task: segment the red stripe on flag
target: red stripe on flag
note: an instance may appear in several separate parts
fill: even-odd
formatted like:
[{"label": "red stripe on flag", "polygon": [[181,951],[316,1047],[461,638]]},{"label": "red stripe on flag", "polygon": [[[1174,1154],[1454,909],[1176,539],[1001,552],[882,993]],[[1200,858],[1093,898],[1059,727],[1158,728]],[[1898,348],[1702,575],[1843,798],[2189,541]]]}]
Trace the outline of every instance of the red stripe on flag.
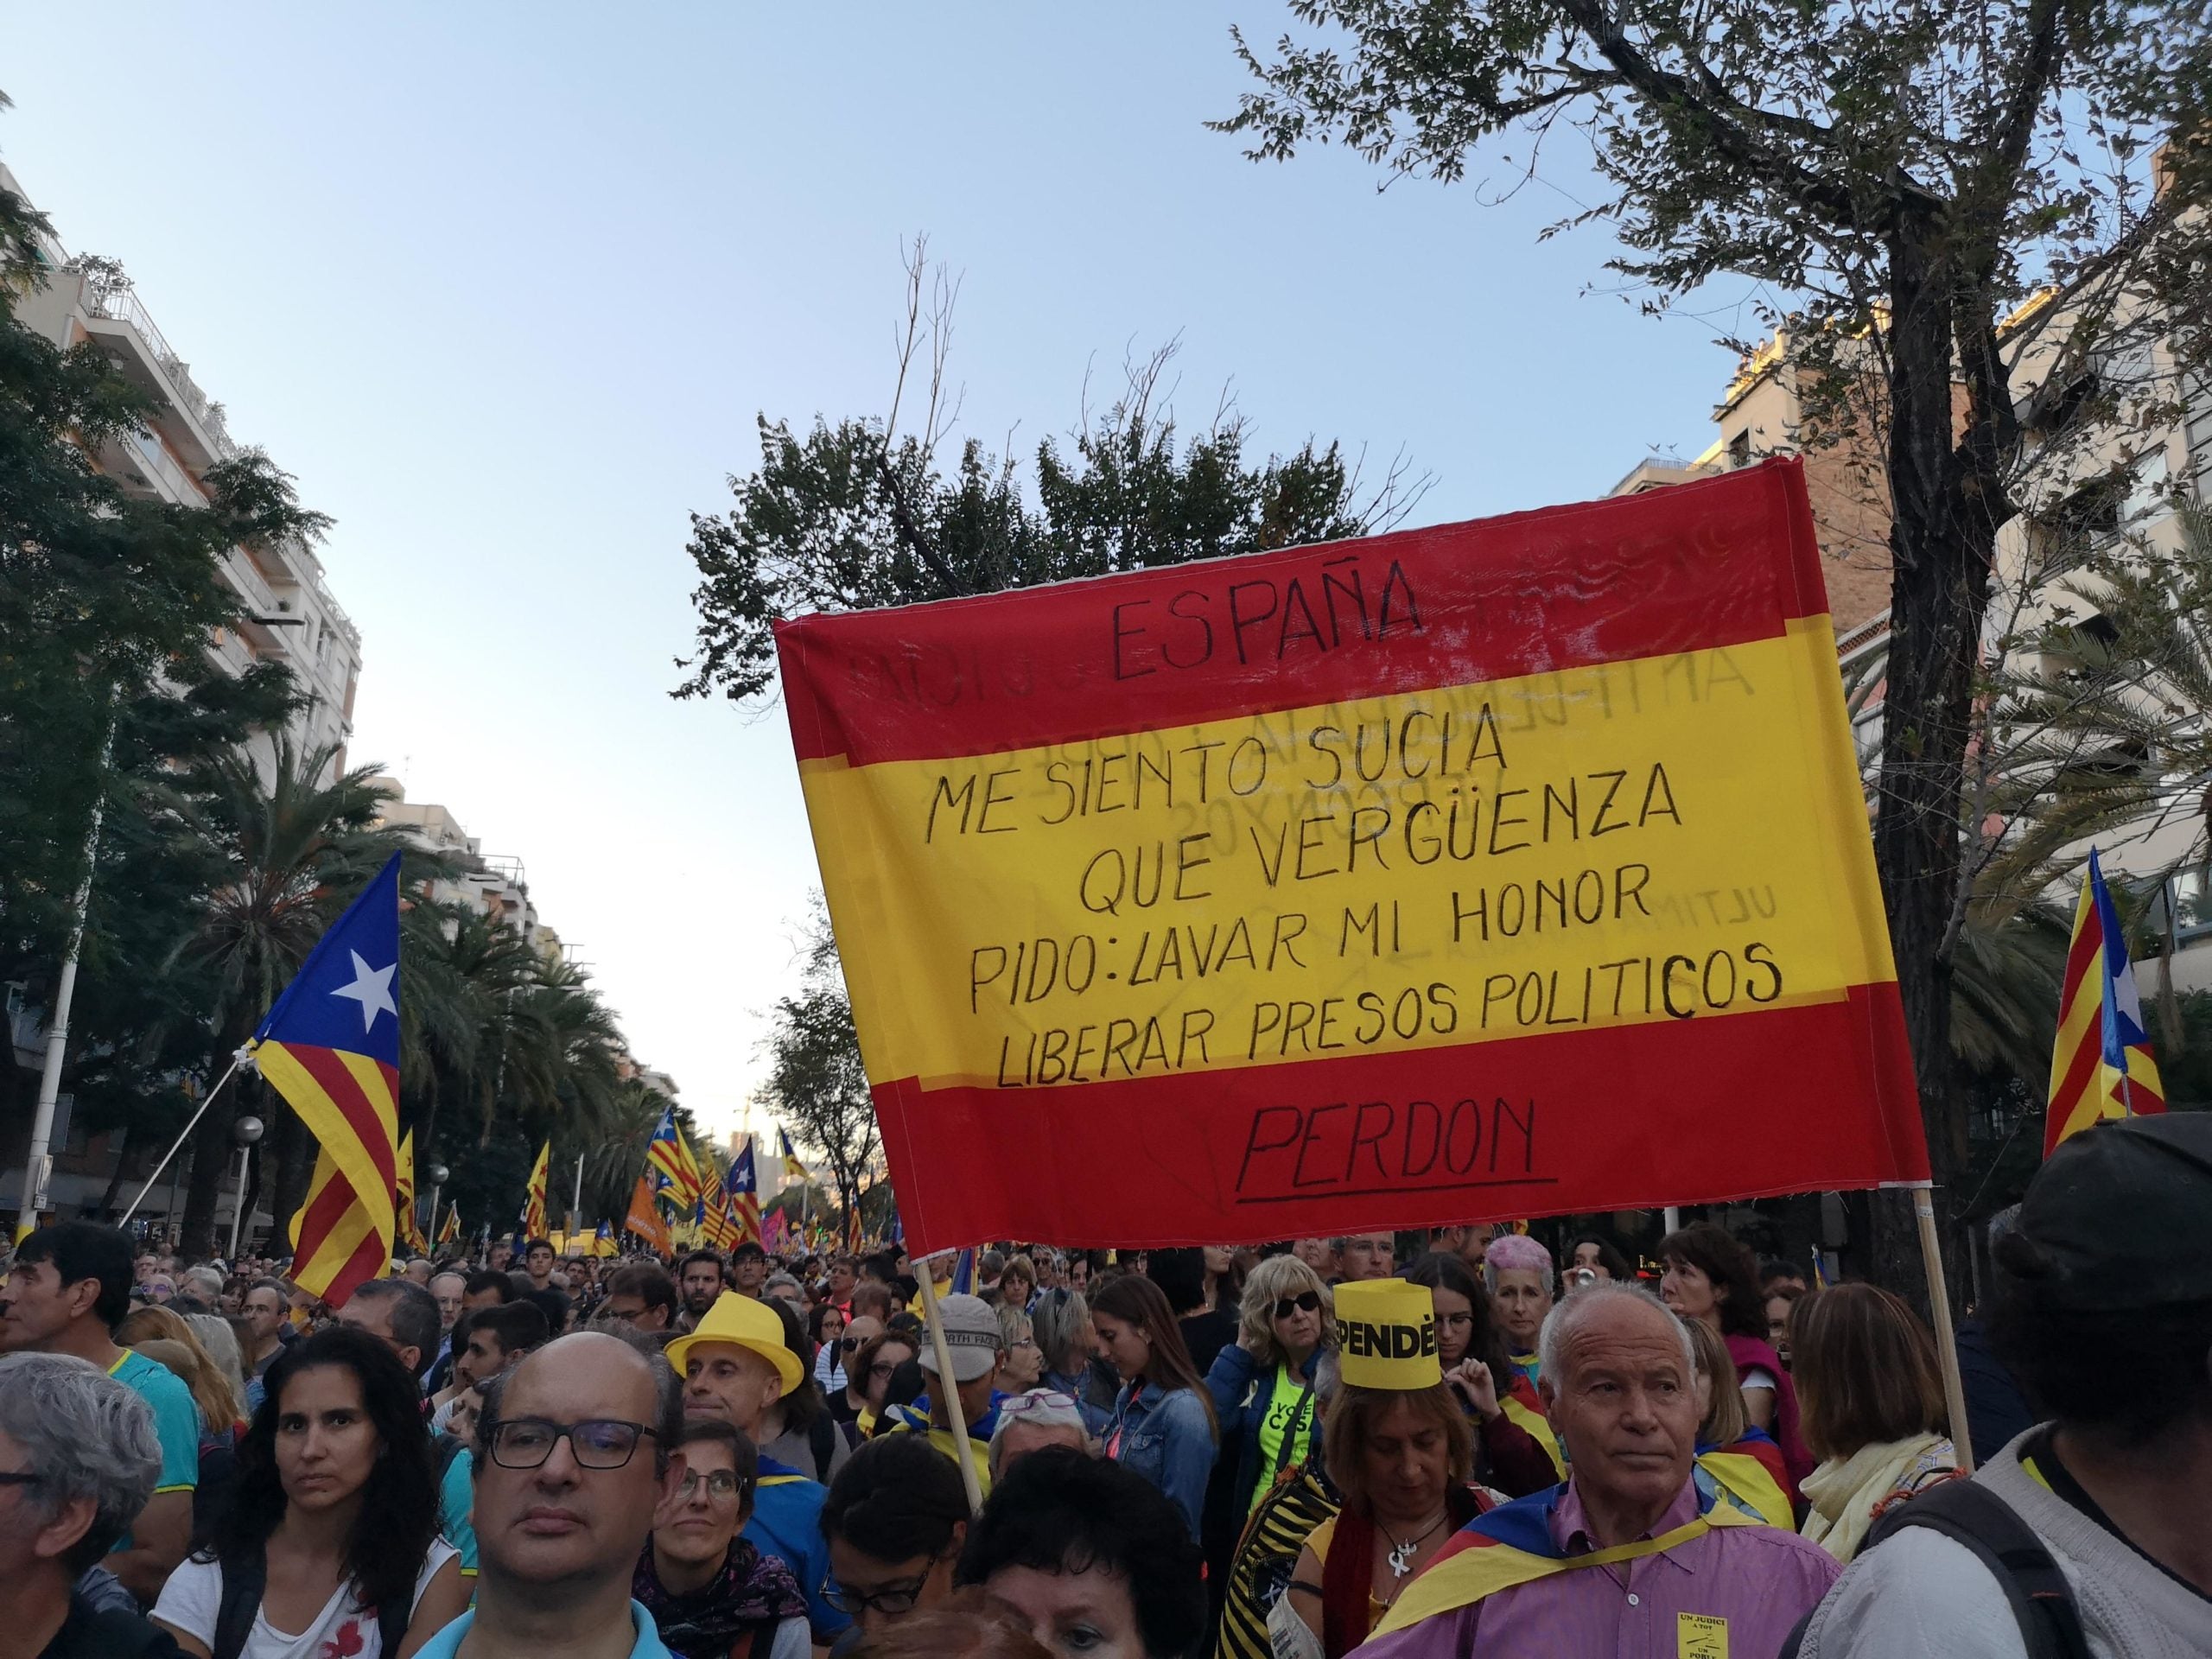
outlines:
[{"label": "red stripe on flag", "polygon": [[897,609],[810,616],[776,626],[782,686],[800,760],[844,755],[852,764],[988,753],[1724,646],[1780,636],[1788,620],[1824,613],[1827,601],[1800,462],[1789,459],[1644,495]]},{"label": "red stripe on flag", "polygon": [[[1376,1055],[1361,1055],[1070,1086],[922,1090],[910,1078],[874,1090],[893,1179],[902,1194],[949,1194],[944,1200],[901,1200],[910,1247],[921,1253],[1009,1236],[1066,1245],[1140,1247],[1253,1242],[1346,1229],[1344,1198],[1369,1200],[1363,1224],[1409,1228],[1548,1214],[1571,1191],[1578,1211],[1644,1208],[1927,1179],[1928,1166],[1897,988],[1885,981],[1833,1002]],[[1250,1110],[1222,1108],[1230,1092]]]},{"label": "red stripe on flag", "polygon": [[378,1106],[387,1113],[396,1109],[397,1080],[396,1070],[378,1063],[376,1069],[387,1090],[383,1103],[372,1103],[362,1085],[335,1050],[321,1046],[286,1044],[286,1052],[297,1062],[322,1092],[327,1103],[341,1116],[347,1128],[362,1142],[384,1179],[386,1192],[393,1191],[396,1181],[396,1149]]},{"label": "red stripe on flag", "polygon": [[[2062,1014],[2079,992],[2102,944],[2101,923],[2094,905],[2083,916],[2082,925],[2071,939],[2063,977]],[[2101,983],[2094,995],[2101,995]]]},{"label": "red stripe on flag", "polygon": [[2047,1107],[2047,1141],[2056,1128],[2064,1124],[2087,1094],[2101,1060],[2101,1027],[2092,1027],[2077,1044],[2059,1086],[2050,1096]]}]

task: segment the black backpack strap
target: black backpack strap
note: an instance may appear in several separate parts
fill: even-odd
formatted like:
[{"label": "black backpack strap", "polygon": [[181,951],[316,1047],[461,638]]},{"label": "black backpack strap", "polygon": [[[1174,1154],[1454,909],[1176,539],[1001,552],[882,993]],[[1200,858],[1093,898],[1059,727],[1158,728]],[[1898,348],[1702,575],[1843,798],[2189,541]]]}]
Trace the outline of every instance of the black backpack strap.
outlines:
[{"label": "black backpack strap", "polygon": [[411,1622],[412,1608],[409,1603],[380,1605],[375,1611],[379,1636],[381,1659],[396,1659]]},{"label": "black backpack strap", "polygon": [[239,1659],[251,1630],[265,1589],[266,1565],[264,1552],[257,1548],[246,1557],[220,1560],[221,1593],[213,1640],[210,1644],[210,1659]]},{"label": "black backpack strap", "polygon": [[810,1446],[820,1484],[827,1486],[831,1478],[830,1466],[834,1459],[837,1436],[835,1426],[825,1411],[814,1418],[809,1427]]},{"label": "black backpack strap", "polygon": [[1981,1483],[1955,1479],[1929,1489],[1891,1510],[1872,1529],[1860,1549],[1863,1554],[1908,1527],[1936,1530],[1969,1548],[1993,1573],[2012,1606],[2031,1659],[2089,1659],[2090,1652],[2072,1591],[2048,1548],[2012,1508]]},{"label": "black backpack strap", "polygon": [[1314,1382],[1307,1380],[1286,1425],[1269,1478],[1271,1484],[1279,1479],[1292,1460],[1302,1460],[1300,1427],[1315,1389]]}]

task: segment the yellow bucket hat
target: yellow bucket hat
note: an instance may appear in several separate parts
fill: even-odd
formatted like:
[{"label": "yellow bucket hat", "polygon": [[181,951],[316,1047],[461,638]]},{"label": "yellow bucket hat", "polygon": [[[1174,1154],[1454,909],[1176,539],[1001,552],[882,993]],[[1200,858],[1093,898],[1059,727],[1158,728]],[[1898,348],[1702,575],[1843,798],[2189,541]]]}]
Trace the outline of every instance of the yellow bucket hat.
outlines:
[{"label": "yellow bucket hat", "polygon": [[702,1344],[728,1344],[750,1351],[772,1364],[781,1378],[785,1395],[798,1389],[805,1375],[798,1357],[785,1343],[783,1325],[775,1313],[762,1303],[733,1291],[723,1291],[692,1332],[666,1344],[664,1353],[679,1377],[683,1376],[690,1351]]},{"label": "yellow bucket hat", "polygon": [[1439,1385],[1442,1381],[1433,1297],[1428,1288],[1395,1279],[1344,1282],[1335,1287],[1335,1307],[1339,1335],[1339,1376],[1347,1385],[1382,1390],[1415,1391]]}]

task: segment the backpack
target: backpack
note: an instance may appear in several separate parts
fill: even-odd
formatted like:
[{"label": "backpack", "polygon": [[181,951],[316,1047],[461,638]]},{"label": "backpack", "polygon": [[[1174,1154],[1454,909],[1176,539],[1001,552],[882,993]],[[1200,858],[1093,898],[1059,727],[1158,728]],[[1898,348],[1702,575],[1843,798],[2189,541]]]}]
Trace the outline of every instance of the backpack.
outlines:
[{"label": "backpack", "polygon": [[[2090,1651],[2070,1587],[2044,1543],[2005,1502],[1982,1484],[1959,1478],[1935,1485],[1887,1511],[1869,1532],[1859,1551],[1862,1555],[1906,1529],[1919,1527],[1939,1532],[1968,1548],[1996,1580],[2015,1616],[2029,1659],[2090,1659]],[[1813,1613],[1808,1611],[1785,1642],[1780,1659],[1797,1659]]]},{"label": "backpack", "polygon": [[1230,1568],[1215,1654],[1217,1659],[1271,1659],[1268,1617],[1285,1592],[1306,1541],[1339,1506],[1320,1471],[1306,1460],[1292,1461],[1292,1452],[1308,1435],[1297,1432],[1312,1400],[1313,1383],[1305,1387],[1278,1451],[1269,1487],[1247,1520]]},{"label": "backpack", "polygon": [[[257,1548],[248,1557],[220,1560],[222,1588],[209,1659],[239,1659],[248,1640],[265,1590],[266,1562],[264,1552]],[[379,1634],[381,1659],[395,1659],[413,1614],[411,1605],[379,1605],[373,1611]]]}]

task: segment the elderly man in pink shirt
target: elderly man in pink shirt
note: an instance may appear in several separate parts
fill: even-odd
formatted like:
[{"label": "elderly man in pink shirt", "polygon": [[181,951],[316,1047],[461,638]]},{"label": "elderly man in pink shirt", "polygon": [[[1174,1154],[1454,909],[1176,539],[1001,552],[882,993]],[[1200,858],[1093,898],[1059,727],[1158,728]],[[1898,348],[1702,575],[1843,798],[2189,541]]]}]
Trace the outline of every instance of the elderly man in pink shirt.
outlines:
[{"label": "elderly man in pink shirt", "polygon": [[1376,1659],[1457,1659],[1473,1651],[1486,1659],[1772,1659],[1797,1621],[1819,1602],[1841,1569],[1824,1551],[1791,1533],[1763,1525],[1700,1492],[1692,1476],[1699,1414],[1688,1334],[1658,1300],[1635,1286],[1599,1284],[1580,1291],[1553,1311],[1541,1330],[1541,1396],[1573,1466],[1570,1482],[1478,1516],[1404,1590],[1361,1654]]}]

